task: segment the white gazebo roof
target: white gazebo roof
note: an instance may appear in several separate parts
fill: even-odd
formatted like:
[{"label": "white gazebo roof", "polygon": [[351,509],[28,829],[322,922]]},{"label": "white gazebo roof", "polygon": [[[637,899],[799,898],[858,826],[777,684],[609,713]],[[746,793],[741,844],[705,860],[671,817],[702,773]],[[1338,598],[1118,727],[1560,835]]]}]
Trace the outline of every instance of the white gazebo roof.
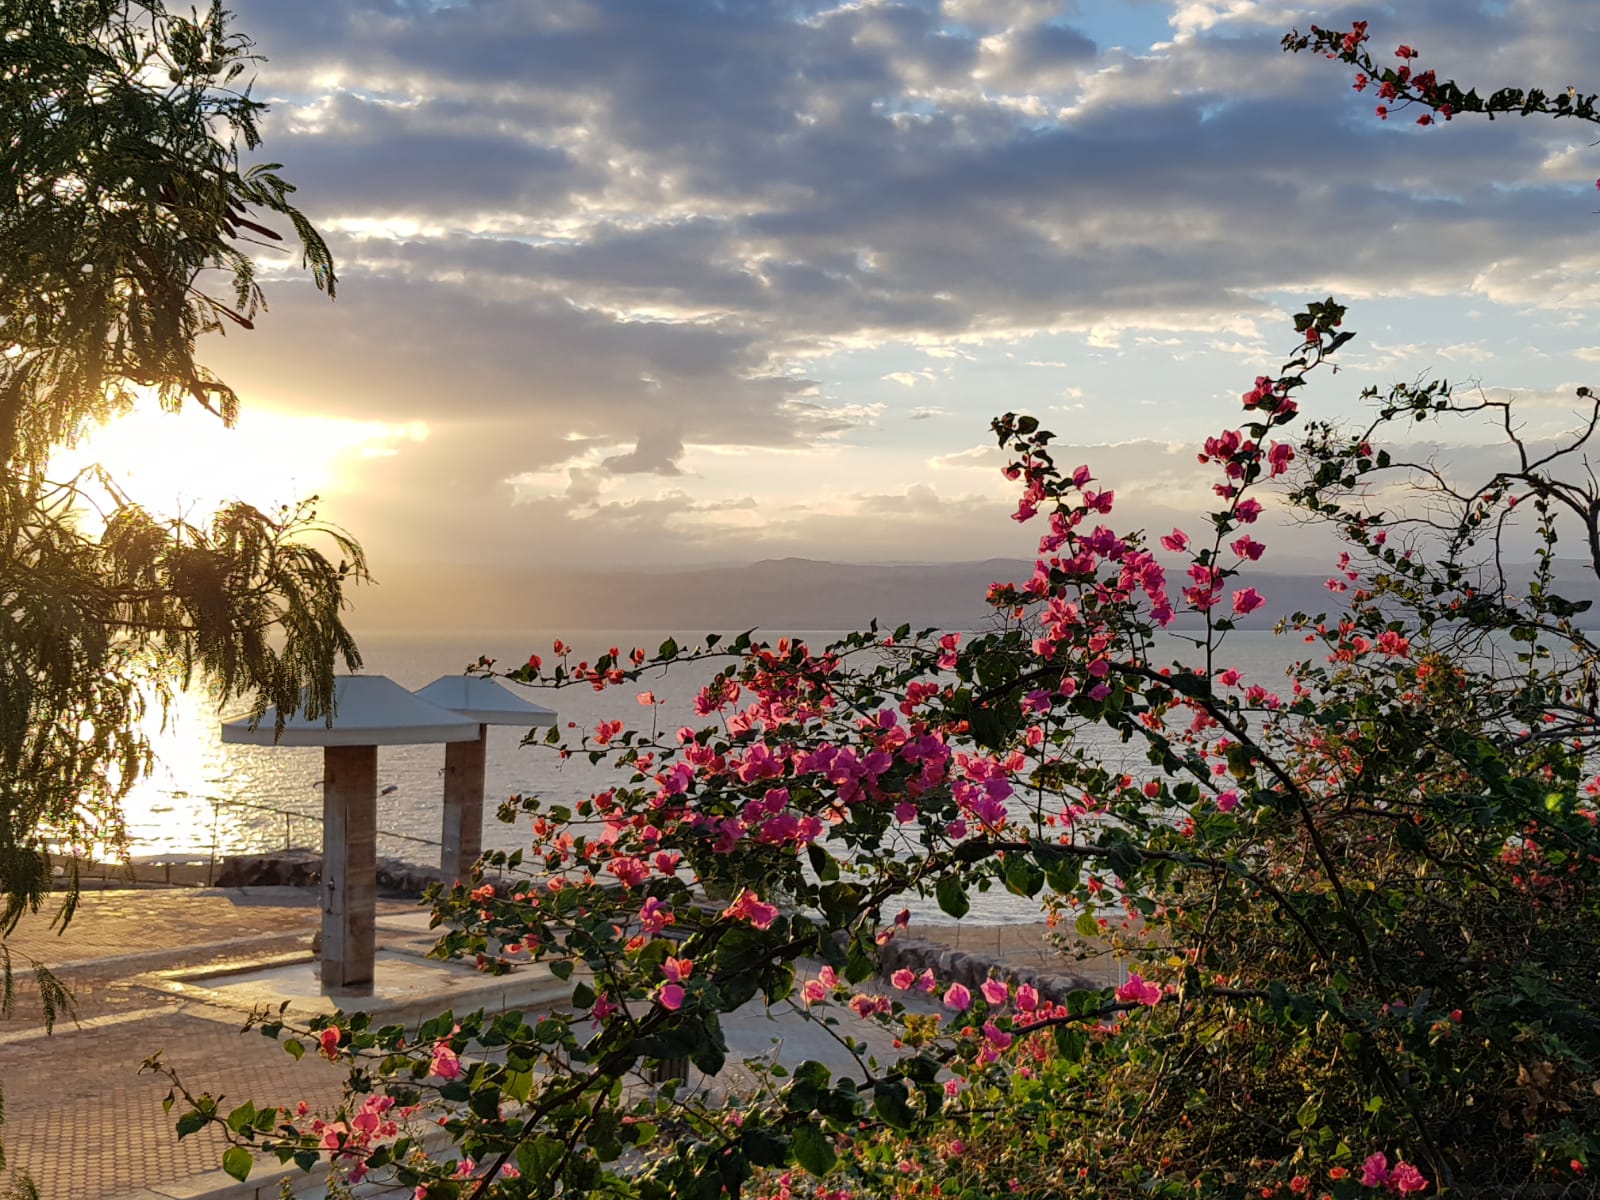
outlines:
[{"label": "white gazebo roof", "polygon": [[557,712],[522,699],[492,679],[479,676],[446,675],[418,690],[415,695],[431,704],[448,710],[472,721],[483,724],[528,726],[555,725]]},{"label": "white gazebo roof", "polygon": [[478,738],[478,718],[470,719],[421,699],[391,679],[381,675],[336,676],[335,713],[331,728],[324,717],[308,719],[300,712],[286,722],[280,736],[275,731],[277,712],[270,706],[254,729],[248,717],[224,722],[220,730],[223,743],[304,747],[311,746],[369,746],[469,741]]}]

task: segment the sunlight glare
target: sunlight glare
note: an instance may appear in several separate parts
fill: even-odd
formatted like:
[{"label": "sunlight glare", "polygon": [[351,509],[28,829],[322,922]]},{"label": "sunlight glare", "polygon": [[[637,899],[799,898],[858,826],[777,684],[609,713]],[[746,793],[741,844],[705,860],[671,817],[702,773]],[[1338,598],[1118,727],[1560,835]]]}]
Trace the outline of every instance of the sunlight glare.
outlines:
[{"label": "sunlight glare", "polygon": [[243,411],[232,430],[210,415],[193,409],[177,413],[164,412],[152,400],[89,434],[79,445],[56,452],[50,463],[51,479],[63,480],[97,463],[131,499],[159,515],[203,519],[230,501],[241,500],[264,510],[353,489],[358,465],[397,454],[403,445],[426,441],[430,431],[425,422],[396,423],[325,417],[256,407]]}]

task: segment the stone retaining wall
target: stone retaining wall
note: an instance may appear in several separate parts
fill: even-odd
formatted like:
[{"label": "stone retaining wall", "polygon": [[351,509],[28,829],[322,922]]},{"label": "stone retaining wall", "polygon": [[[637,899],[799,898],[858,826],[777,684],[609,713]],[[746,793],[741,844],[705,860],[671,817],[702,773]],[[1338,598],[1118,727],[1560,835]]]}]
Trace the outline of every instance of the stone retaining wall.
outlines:
[{"label": "stone retaining wall", "polygon": [[879,973],[886,979],[897,969],[908,968],[919,973],[930,968],[942,986],[956,981],[974,990],[991,977],[1001,978],[1017,985],[1031,983],[1044,997],[1057,1002],[1063,1001],[1069,992],[1077,990],[1098,990],[1101,985],[1068,969],[1064,962],[1059,969],[1049,970],[1009,964],[990,955],[952,949],[941,944],[911,937],[899,936],[880,948]]},{"label": "stone retaining wall", "polygon": [[[215,884],[219,887],[284,886],[306,887],[320,884],[322,859],[319,852],[307,849],[292,849],[271,853],[229,856],[223,859],[217,873]],[[430,885],[443,881],[440,868],[381,857],[377,864],[377,886],[381,894],[393,896],[421,896]]]}]

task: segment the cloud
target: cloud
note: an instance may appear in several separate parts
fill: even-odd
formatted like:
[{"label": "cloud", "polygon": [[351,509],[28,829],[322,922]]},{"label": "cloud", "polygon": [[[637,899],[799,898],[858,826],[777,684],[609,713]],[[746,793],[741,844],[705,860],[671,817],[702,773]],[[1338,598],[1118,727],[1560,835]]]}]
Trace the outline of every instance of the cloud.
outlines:
[{"label": "cloud", "polygon": [[[1188,0],[1170,5],[1172,41],[1142,55],[1103,49],[1076,21],[1079,6],[1040,0],[769,0],[554,0],[538,3],[245,0],[239,22],[269,56],[255,89],[275,102],[264,133],[310,215],[334,232],[344,287],[332,308],[298,285],[275,286],[262,332],[218,347],[218,367],[278,401],[364,419],[429,420],[428,445],[402,457],[428,472],[373,489],[413,516],[429,493],[450,512],[518,532],[537,506],[636,505],[604,525],[683,530],[717,485],[684,465],[696,445],[749,453],[854,447],[890,414],[926,421],[935,411],[877,382],[841,387],[832,356],[878,353],[861,378],[913,387],[934,378],[919,355],[974,369],[1024,338],[1072,337],[1072,350],[1030,350],[1029,365],[1066,366],[1084,344],[1108,361],[1165,347],[1257,361],[1289,294],[1440,298],[1462,308],[1578,316],[1600,296],[1600,250],[1583,249],[1591,224],[1583,148],[1560,123],[1456,121],[1432,131],[1377,122],[1338,65],[1279,54],[1277,41],[1304,14],[1261,0]],[[1488,6],[1417,0],[1370,13],[1382,40],[1420,45],[1424,63],[1481,85],[1580,81],[1598,45],[1579,0]],[[1492,375],[1499,343],[1454,331],[1438,345],[1405,331],[1355,361],[1368,370],[1463,362]],[[606,490],[665,481],[674,489],[660,505]],[[959,443],[917,452],[947,471],[961,462]],[[447,539],[444,516],[407,527]],[[1321,22],[1367,15],[1336,3]],[[816,487],[838,492],[846,467]]]},{"label": "cloud", "polygon": [[933,370],[921,370],[916,372],[902,371],[892,372],[881,377],[886,381],[894,382],[905,387],[914,387],[921,383],[935,381],[938,377]]}]

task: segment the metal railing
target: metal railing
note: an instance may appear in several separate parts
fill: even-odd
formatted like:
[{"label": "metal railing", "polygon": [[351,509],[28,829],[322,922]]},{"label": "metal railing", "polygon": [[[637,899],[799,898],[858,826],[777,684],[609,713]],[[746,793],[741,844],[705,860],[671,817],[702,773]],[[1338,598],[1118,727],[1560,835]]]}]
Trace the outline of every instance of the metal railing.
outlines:
[{"label": "metal railing", "polygon": [[[212,837],[207,859],[206,887],[213,884],[221,852],[220,833],[220,818],[223,808],[239,808],[281,816],[284,822],[283,850],[293,849],[293,831],[296,821],[309,822],[319,828],[318,849],[321,845],[320,827],[325,823],[321,814],[297,809],[235,798],[211,795],[197,795],[184,791],[169,792],[173,799],[201,800],[211,805],[213,810]],[[442,841],[378,827],[376,836],[438,849],[442,848]],[[381,795],[389,795],[398,790],[394,784],[382,790]]]}]

